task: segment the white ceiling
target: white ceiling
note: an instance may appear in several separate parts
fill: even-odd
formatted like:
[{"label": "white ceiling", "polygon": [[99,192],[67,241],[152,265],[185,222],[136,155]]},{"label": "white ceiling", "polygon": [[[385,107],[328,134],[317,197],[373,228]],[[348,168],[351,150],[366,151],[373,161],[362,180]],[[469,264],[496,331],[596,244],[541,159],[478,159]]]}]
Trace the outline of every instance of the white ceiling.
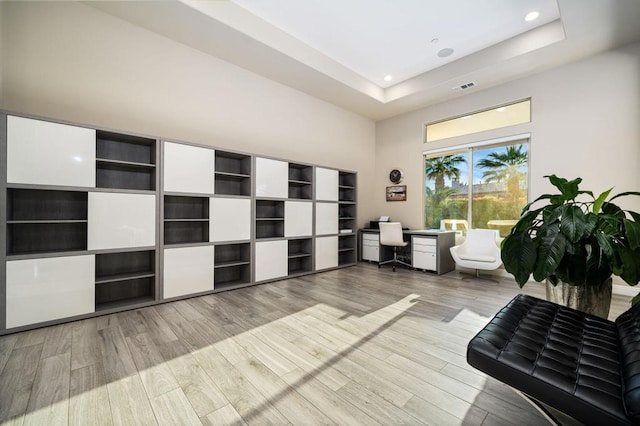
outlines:
[{"label": "white ceiling", "polygon": [[[640,39],[640,0],[488,0],[168,0],[164,1],[90,1],[86,4],[266,77],[374,120],[380,120],[558,66]],[[537,26],[523,33],[522,15],[534,7],[542,11]],[[441,62],[433,52],[449,46],[456,52]],[[476,87],[462,91],[453,89],[472,80]],[[390,86],[380,78],[393,73],[395,77]],[[440,40],[435,46],[429,42],[436,37]],[[559,12],[560,19],[552,17]],[[516,4],[523,9],[511,8]]]},{"label": "white ceiling", "polygon": [[[388,87],[553,21],[560,18],[556,0],[446,0],[302,0],[231,0],[231,1],[381,87]],[[541,15],[534,21],[528,22],[523,18],[531,11],[538,11]],[[453,49],[453,54],[444,58],[438,55],[445,49]],[[390,82],[383,79],[388,75],[394,77]]]}]

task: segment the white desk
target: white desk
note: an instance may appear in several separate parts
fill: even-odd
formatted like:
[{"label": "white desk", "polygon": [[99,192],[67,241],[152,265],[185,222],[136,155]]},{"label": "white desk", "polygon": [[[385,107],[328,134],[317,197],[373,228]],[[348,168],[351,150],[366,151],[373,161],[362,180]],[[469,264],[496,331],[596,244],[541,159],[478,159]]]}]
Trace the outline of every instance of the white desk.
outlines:
[{"label": "white desk", "polygon": [[[410,263],[413,268],[427,271],[433,271],[440,275],[451,271],[455,269],[455,263],[452,258],[449,250],[455,243],[455,231],[423,230],[406,230],[402,232],[409,237],[409,244],[407,248],[410,254]],[[362,261],[378,262],[393,258],[392,251],[390,247],[380,245],[379,234],[379,230],[366,228],[360,230],[360,251]]]}]

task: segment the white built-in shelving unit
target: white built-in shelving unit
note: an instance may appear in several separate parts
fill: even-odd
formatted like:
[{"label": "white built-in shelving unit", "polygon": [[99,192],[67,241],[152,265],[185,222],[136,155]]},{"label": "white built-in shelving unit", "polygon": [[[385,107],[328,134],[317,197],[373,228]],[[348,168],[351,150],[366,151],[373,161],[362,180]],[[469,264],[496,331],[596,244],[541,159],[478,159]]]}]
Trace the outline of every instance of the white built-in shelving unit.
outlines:
[{"label": "white built-in shelving unit", "polygon": [[0,334],[112,312],[146,306],[164,301],[225,290],[356,264],[356,173],[156,138],[0,112],[0,165],[5,166],[6,178],[0,179],[1,191],[5,195],[0,217],[5,223],[0,239],[6,248],[0,263]]}]

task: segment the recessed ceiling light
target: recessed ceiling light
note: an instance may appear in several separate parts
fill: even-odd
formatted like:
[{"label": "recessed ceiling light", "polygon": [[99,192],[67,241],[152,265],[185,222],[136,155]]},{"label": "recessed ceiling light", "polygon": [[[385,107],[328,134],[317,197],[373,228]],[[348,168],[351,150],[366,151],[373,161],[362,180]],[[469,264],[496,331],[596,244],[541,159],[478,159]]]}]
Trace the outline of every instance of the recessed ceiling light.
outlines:
[{"label": "recessed ceiling light", "polygon": [[450,48],[444,48],[439,51],[437,55],[442,58],[447,57],[453,54],[454,53],[454,49]]},{"label": "recessed ceiling light", "polygon": [[392,80],[393,78],[393,76],[391,75],[387,75],[384,77],[384,81],[388,82]]},{"label": "recessed ceiling light", "polygon": [[505,107],[499,107],[495,109],[497,110],[495,111],[502,112],[507,108]]},{"label": "recessed ceiling light", "polygon": [[537,11],[532,11],[525,16],[525,21],[530,22],[536,20],[540,15],[541,14]]}]

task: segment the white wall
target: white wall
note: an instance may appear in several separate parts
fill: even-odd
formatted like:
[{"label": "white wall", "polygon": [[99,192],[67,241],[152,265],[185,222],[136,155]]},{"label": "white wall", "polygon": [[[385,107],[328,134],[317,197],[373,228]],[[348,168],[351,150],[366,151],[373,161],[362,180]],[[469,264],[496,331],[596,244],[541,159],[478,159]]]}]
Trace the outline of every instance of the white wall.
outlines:
[{"label": "white wall", "polygon": [[359,210],[361,217],[373,208],[368,195],[373,189],[375,126],[372,121],[269,80],[223,61],[111,16],[84,4],[72,2],[5,2],[1,23],[4,43],[1,59],[4,67],[2,108],[9,110],[121,130],[137,132],[303,162],[353,170],[359,173]]},{"label": "white wall", "polygon": [[[583,177],[583,187],[598,193],[615,185],[614,193],[640,189],[640,42],[552,70],[493,88],[483,90],[440,104],[378,122],[376,126],[375,209],[371,216],[387,215],[411,227],[423,228],[423,194],[424,190],[422,153],[429,148],[423,143],[423,127],[425,123],[461,115],[511,101],[532,97],[532,122],[504,129],[432,143],[428,147],[439,148],[479,140],[484,140],[523,133],[531,133],[530,157],[530,200],[553,189],[542,176],[554,173],[567,178]],[[388,171],[397,167],[404,169],[408,191],[408,202],[385,202],[384,189],[389,184]],[[640,211],[640,202],[638,198],[619,203],[624,207]]]}]

